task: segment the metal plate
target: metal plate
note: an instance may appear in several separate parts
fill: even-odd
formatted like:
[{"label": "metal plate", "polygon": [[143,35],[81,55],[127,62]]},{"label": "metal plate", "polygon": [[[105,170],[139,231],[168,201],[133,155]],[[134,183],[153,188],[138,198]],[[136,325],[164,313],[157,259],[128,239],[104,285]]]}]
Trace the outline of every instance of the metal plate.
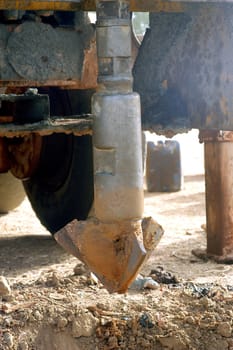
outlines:
[{"label": "metal plate", "polygon": [[7,46],[7,57],[9,62],[18,74],[18,75],[26,80],[34,80],[71,79],[77,77],[80,79],[83,59],[83,46],[77,32],[69,32],[62,29],[55,29],[48,25],[32,22],[26,22],[16,27],[9,39]]},{"label": "metal plate", "polygon": [[233,5],[225,4],[225,6],[214,5],[204,6],[197,6],[196,10],[188,14],[151,14],[150,19],[151,29],[146,32],[134,69],[134,89],[141,94],[143,123],[150,129],[163,128],[189,128],[233,130],[233,101],[232,97],[233,83],[233,50],[232,46],[233,38]]}]

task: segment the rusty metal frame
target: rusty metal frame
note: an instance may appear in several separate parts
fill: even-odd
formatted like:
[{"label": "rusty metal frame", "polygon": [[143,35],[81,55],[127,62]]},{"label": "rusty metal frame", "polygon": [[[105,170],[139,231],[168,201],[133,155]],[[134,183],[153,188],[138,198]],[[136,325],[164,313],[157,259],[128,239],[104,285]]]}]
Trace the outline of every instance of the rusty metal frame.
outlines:
[{"label": "rusty metal frame", "polygon": [[200,143],[211,142],[233,142],[233,133],[232,131],[214,130],[200,130],[199,135],[199,139]]},{"label": "rusty metal frame", "polygon": [[[10,10],[14,9],[21,10],[35,10],[68,11],[96,11],[96,0],[54,0],[56,1],[48,0],[41,0],[43,1],[35,0],[0,0],[0,10]],[[222,0],[198,0],[200,1],[192,0],[164,0],[130,0],[130,11],[139,12],[156,12],[161,11],[178,12],[187,9],[191,6],[196,3],[201,3],[205,4],[212,3],[222,3]],[[231,0],[227,0],[223,3],[231,3]]]}]

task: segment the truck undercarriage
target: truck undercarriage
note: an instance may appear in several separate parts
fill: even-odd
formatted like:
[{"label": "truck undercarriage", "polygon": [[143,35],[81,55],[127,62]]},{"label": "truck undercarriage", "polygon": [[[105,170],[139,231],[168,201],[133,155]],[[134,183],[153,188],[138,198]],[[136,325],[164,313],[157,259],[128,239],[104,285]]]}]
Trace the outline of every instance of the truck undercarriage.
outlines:
[{"label": "truck undercarriage", "polygon": [[[0,173],[10,171],[22,181],[31,204],[39,218],[62,246],[88,265],[110,291],[124,292],[162,236],[162,228],[151,218],[143,218],[143,174],[141,154],[141,121],[143,129],[169,136],[195,128],[200,130],[201,141],[205,142],[206,158],[207,254],[223,260],[231,258],[233,245],[232,210],[233,206],[231,181],[225,176],[226,168],[230,179],[232,170],[231,159],[233,120],[232,78],[233,74],[232,36],[233,31],[232,12],[232,3],[187,1],[183,2],[145,0],[49,1],[0,1],[0,92]],[[134,63],[131,46],[132,38],[131,11],[150,11],[150,23]],[[89,20],[87,11],[96,11],[97,20],[94,26]]]}]

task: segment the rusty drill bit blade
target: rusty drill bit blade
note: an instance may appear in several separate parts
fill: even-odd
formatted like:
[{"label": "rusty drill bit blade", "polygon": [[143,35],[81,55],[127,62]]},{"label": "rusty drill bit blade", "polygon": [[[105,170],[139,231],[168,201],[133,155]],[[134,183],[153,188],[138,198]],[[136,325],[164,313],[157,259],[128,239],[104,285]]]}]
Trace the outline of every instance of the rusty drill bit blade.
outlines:
[{"label": "rusty drill bit blade", "polygon": [[109,292],[117,292],[121,293],[125,292],[130,284],[136,276],[147,254],[142,244],[138,241],[137,237],[141,232],[141,220],[133,221],[129,221],[106,224],[94,218],[90,218],[86,221],[79,221],[75,220],[68,224],[55,234],[55,238],[64,248],[84,262],[99,279],[104,285]]}]

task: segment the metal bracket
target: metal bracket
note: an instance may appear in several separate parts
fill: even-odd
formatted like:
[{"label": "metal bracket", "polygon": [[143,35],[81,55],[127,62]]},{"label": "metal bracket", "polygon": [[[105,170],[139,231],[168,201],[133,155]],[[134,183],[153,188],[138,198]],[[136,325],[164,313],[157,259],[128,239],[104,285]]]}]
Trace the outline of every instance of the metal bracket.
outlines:
[{"label": "metal bracket", "polygon": [[28,89],[28,91],[24,94],[19,95],[15,94],[0,94],[0,116],[11,116],[15,122],[20,124],[30,122],[36,122],[47,119],[50,113],[49,104],[49,99],[48,95],[37,94],[37,89]]},{"label": "metal bracket", "polygon": [[64,133],[69,134],[73,133],[74,135],[79,136],[92,133],[93,116],[89,114],[68,116],[64,118],[60,117],[50,117],[49,99],[48,95],[37,94],[37,89],[29,89],[26,93],[21,95],[9,94],[0,94],[0,137],[23,137],[32,133],[36,133],[42,136],[49,135],[53,133]]}]

